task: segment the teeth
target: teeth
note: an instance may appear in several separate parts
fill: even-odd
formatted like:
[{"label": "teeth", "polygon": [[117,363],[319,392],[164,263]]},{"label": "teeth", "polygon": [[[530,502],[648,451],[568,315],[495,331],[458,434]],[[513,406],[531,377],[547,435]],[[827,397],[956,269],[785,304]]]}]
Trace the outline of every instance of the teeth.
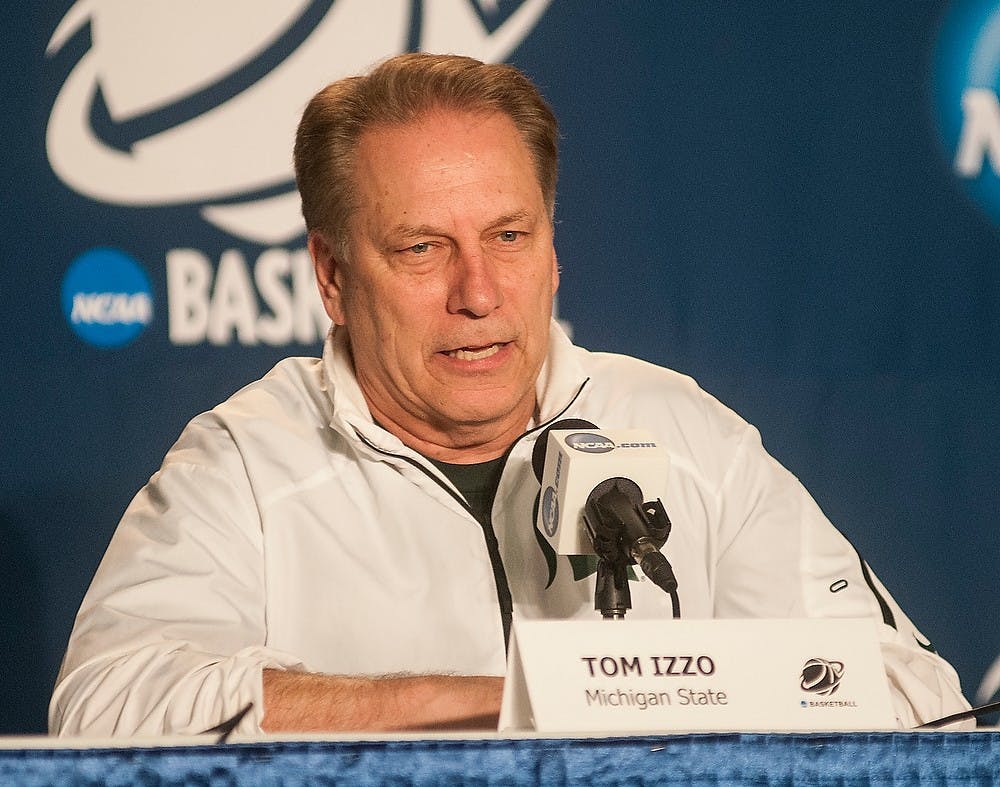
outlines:
[{"label": "teeth", "polygon": [[476,350],[459,349],[448,352],[449,356],[460,360],[469,361],[479,360],[489,357],[498,352],[500,348],[500,344],[494,344],[484,348]]}]

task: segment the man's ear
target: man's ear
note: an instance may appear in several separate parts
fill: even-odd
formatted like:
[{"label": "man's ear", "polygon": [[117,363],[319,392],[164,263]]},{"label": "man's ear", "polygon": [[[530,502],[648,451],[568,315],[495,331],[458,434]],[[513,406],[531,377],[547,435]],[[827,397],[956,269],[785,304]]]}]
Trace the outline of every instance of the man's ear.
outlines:
[{"label": "man's ear", "polygon": [[324,232],[314,229],[309,234],[307,245],[312,258],[320,296],[326,312],[334,324],[343,326],[346,322],[343,306],[343,261],[339,258],[340,254]]}]

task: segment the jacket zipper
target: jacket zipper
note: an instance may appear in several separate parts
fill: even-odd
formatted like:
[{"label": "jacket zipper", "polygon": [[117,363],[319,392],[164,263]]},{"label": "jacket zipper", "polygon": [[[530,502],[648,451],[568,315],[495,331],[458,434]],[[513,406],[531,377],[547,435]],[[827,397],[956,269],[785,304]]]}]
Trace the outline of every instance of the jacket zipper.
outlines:
[{"label": "jacket zipper", "polygon": [[[509,648],[509,643],[513,609],[511,592],[492,522],[492,515],[489,528],[478,522],[471,507],[463,496],[446,484],[419,461],[411,457],[382,449],[373,443],[354,426],[355,435],[370,449],[382,455],[402,460],[419,470],[452,497],[481,527],[494,575],[504,637],[505,653]],[[513,441],[503,455],[503,466],[501,478],[508,458],[515,445],[529,435],[550,425],[562,416],[576,402],[590,378],[587,378],[562,410],[546,422],[526,431]]]}]

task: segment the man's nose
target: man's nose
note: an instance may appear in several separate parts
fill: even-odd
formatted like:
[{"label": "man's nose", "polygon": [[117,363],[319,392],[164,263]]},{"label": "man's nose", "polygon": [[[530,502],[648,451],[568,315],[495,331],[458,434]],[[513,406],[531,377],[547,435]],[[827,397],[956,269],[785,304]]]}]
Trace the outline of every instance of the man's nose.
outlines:
[{"label": "man's nose", "polygon": [[496,263],[488,258],[478,247],[474,249],[458,249],[455,254],[453,270],[453,278],[449,294],[448,309],[451,313],[465,313],[477,317],[485,317],[503,304],[503,294],[497,277]]}]

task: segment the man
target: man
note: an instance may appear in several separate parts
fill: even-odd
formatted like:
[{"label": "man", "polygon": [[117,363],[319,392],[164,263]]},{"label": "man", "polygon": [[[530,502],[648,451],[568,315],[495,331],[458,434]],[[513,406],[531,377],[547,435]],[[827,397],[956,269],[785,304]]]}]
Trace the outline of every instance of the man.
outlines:
[{"label": "man", "polygon": [[[529,462],[538,432],[557,419],[576,416],[609,428],[648,428],[671,453],[671,472],[661,489],[643,491],[666,502],[674,527],[665,549],[678,577],[681,608],[688,617],[873,617],[877,623],[899,724],[908,726],[967,707],[953,670],[934,654],[843,537],[831,526],[796,480],[765,453],[755,430],[679,374],[633,359],[575,348],[550,318],[559,272],[553,242],[557,131],[552,113],[529,81],[513,68],[451,56],[405,55],[320,91],[305,111],[295,145],[296,173],[321,295],[334,326],[320,359],[291,359],[188,426],[160,469],[130,505],[82,605],[52,701],[50,725],[62,733],[123,734],[202,731],[254,703],[241,731],[418,729],[496,724],[511,619],[593,617],[593,576],[577,579],[568,562],[552,564],[538,543],[531,514],[538,487]],[[671,617],[670,599],[645,581],[634,588],[632,617]]]}]

